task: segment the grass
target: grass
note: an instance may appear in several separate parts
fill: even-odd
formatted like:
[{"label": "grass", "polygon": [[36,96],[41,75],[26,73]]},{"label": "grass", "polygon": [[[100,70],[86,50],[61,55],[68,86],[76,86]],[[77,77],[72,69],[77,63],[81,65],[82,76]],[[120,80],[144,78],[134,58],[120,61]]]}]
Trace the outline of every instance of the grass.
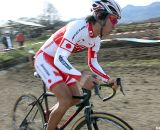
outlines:
[{"label": "grass", "polygon": [[23,57],[26,55],[26,52],[21,50],[13,50],[11,51],[10,51],[6,53],[0,53],[0,60],[1,62],[6,61],[8,61],[16,58]]},{"label": "grass", "polygon": [[115,28],[113,32],[116,33],[124,32],[131,31],[145,30],[148,29],[158,29],[160,24],[160,22],[155,22],[157,23],[137,23],[133,24],[135,23],[124,25],[120,25]]},{"label": "grass", "polygon": [[[0,62],[9,61],[10,60],[14,60],[15,58],[24,57],[28,56],[29,54],[29,50],[33,50],[35,52],[40,48],[41,44],[34,44],[39,42],[38,41],[38,40],[35,39],[31,41],[26,41],[25,44],[26,47],[22,49],[18,49],[9,51],[2,53],[0,53]],[[43,42],[42,40],[41,42]]]},{"label": "grass", "polygon": [[107,65],[105,62],[101,62],[102,66],[107,67],[146,67],[155,66],[159,66],[160,64],[160,59],[145,60],[141,60],[136,59],[132,60],[120,60],[112,62],[108,62]]},{"label": "grass", "polygon": [[[99,61],[100,64],[104,67],[139,67],[144,66],[142,67],[159,66],[160,64],[160,59],[155,59],[145,60],[136,59],[132,60],[118,60],[111,62],[107,62],[107,65],[106,62],[103,62]],[[12,60],[16,58],[23,57],[27,57],[29,54],[29,50],[33,50],[35,52],[39,49],[42,44],[34,44],[39,42],[39,40],[35,39],[34,40],[25,42],[25,44],[27,47],[23,49],[19,49],[11,51],[6,52],[4,53],[0,53],[0,62],[2,62]],[[82,58],[76,58],[78,57],[73,54],[74,55],[69,58],[69,61],[76,61],[76,65],[75,66],[80,69],[82,69],[82,68],[86,70],[90,70],[89,69],[87,64],[87,61],[82,60],[78,60]],[[81,57],[85,57],[86,53],[87,52],[83,53],[85,52],[80,52],[79,55]],[[45,40],[41,41],[43,43],[44,41]],[[86,63],[84,63],[85,61]]]}]

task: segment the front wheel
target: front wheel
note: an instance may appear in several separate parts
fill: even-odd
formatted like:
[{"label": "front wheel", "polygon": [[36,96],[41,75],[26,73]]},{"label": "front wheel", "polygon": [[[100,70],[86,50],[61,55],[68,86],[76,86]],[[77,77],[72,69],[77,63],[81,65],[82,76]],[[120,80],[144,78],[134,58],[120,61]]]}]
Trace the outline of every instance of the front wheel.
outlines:
[{"label": "front wheel", "polygon": [[42,107],[41,106],[37,100],[35,96],[31,95],[21,95],[23,96],[19,97],[15,104],[13,112],[13,116],[12,120],[13,130],[43,130],[43,128],[45,121]]},{"label": "front wheel", "polygon": [[[133,130],[133,128],[127,123],[121,119],[111,114],[105,113],[94,113],[91,115],[92,125],[92,130]],[[76,122],[73,126],[71,130],[87,130],[87,124],[84,116],[82,117],[78,120]]]}]

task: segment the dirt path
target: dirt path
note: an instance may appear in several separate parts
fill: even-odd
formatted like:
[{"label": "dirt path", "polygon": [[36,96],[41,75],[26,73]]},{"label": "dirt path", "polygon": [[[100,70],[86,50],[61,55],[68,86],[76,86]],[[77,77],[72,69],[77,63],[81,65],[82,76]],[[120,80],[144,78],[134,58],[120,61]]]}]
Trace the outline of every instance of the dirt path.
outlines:
[{"label": "dirt path", "polygon": [[[125,90],[126,96],[123,96],[119,91],[115,98],[105,103],[102,102],[95,97],[93,97],[93,102],[95,105],[95,109],[99,111],[109,112],[123,118],[125,120],[136,130],[156,130],[156,127],[160,127],[160,65],[152,65],[154,66],[120,67],[110,67],[106,68],[112,77],[120,77],[123,79]],[[24,93],[31,93],[38,96],[41,92],[41,82],[34,78],[33,74],[34,70],[29,64],[25,64],[18,67],[10,68],[9,70],[0,72],[0,96],[1,94],[0,103],[0,130],[12,130],[11,127],[12,110],[15,102],[18,97]],[[122,56],[124,55],[126,59],[124,60],[130,59],[134,58],[134,53],[138,57],[145,58],[143,57],[148,57],[153,54],[152,59],[160,59],[160,47],[153,47],[148,48],[144,48],[141,54],[137,47],[133,52],[133,49],[124,49],[118,50],[119,54],[114,53],[113,55],[115,60],[119,55],[123,60]],[[109,55],[115,51],[113,50],[107,50]],[[109,57],[108,61],[113,58]],[[132,58],[131,57],[132,54]]]}]

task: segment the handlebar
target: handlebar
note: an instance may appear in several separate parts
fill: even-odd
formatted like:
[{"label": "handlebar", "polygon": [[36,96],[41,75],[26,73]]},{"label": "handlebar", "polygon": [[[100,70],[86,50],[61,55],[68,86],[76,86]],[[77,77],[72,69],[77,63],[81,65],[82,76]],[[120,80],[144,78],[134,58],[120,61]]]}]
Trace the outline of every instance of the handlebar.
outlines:
[{"label": "handlebar", "polygon": [[[112,84],[106,84],[108,83],[104,84],[100,84],[94,83],[95,85],[94,91],[95,89],[95,94],[99,96],[99,98],[103,100],[104,101],[106,101],[112,98],[116,95],[116,89],[115,89],[111,87],[114,85]],[[104,98],[102,98],[100,94],[100,89],[103,87],[108,87],[113,89],[112,90],[112,94],[111,94],[108,96]],[[121,78],[117,78],[116,81],[117,86],[120,87],[120,91],[121,91],[124,96],[125,94],[123,90],[123,88],[121,82]]]},{"label": "handlebar", "polygon": [[[94,91],[96,95],[98,95],[100,99],[102,99],[102,101],[106,101],[112,98],[116,95],[116,89],[112,87],[114,85],[112,84],[106,84],[108,83],[104,84],[98,84],[94,82],[95,88],[94,86]],[[85,102],[90,99],[91,95],[91,90],[88,90],[84,88],[82,88],[83,92],[83,96],[72,96],[73,98],[78,99],[83,99],[83,101],[79,104],[76,106],[81,106]],[[111,94],[108,96],[104,98],[101,97],[100,93],[100,89],[103,87],[108,87],[112,89],[112,94]],[[117,78],[116,81],[118,87],[120,87],[120,91],[121,91],[124,96],[125,94],[123,90],[123,88],[121,82],[121,78]]]}]

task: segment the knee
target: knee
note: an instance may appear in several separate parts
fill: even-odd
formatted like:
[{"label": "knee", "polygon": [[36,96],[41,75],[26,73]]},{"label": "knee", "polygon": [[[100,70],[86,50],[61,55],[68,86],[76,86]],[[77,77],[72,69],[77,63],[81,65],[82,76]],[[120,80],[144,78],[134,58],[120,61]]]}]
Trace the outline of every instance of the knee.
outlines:
[{"label": "knee", "polygon": [[83,88],[85,88],[89,90],[92,90],[94,87],[94,83],[92,83],[96,80],[90,75],[88,75],[87,74],[86,79],[84,83]]}]

